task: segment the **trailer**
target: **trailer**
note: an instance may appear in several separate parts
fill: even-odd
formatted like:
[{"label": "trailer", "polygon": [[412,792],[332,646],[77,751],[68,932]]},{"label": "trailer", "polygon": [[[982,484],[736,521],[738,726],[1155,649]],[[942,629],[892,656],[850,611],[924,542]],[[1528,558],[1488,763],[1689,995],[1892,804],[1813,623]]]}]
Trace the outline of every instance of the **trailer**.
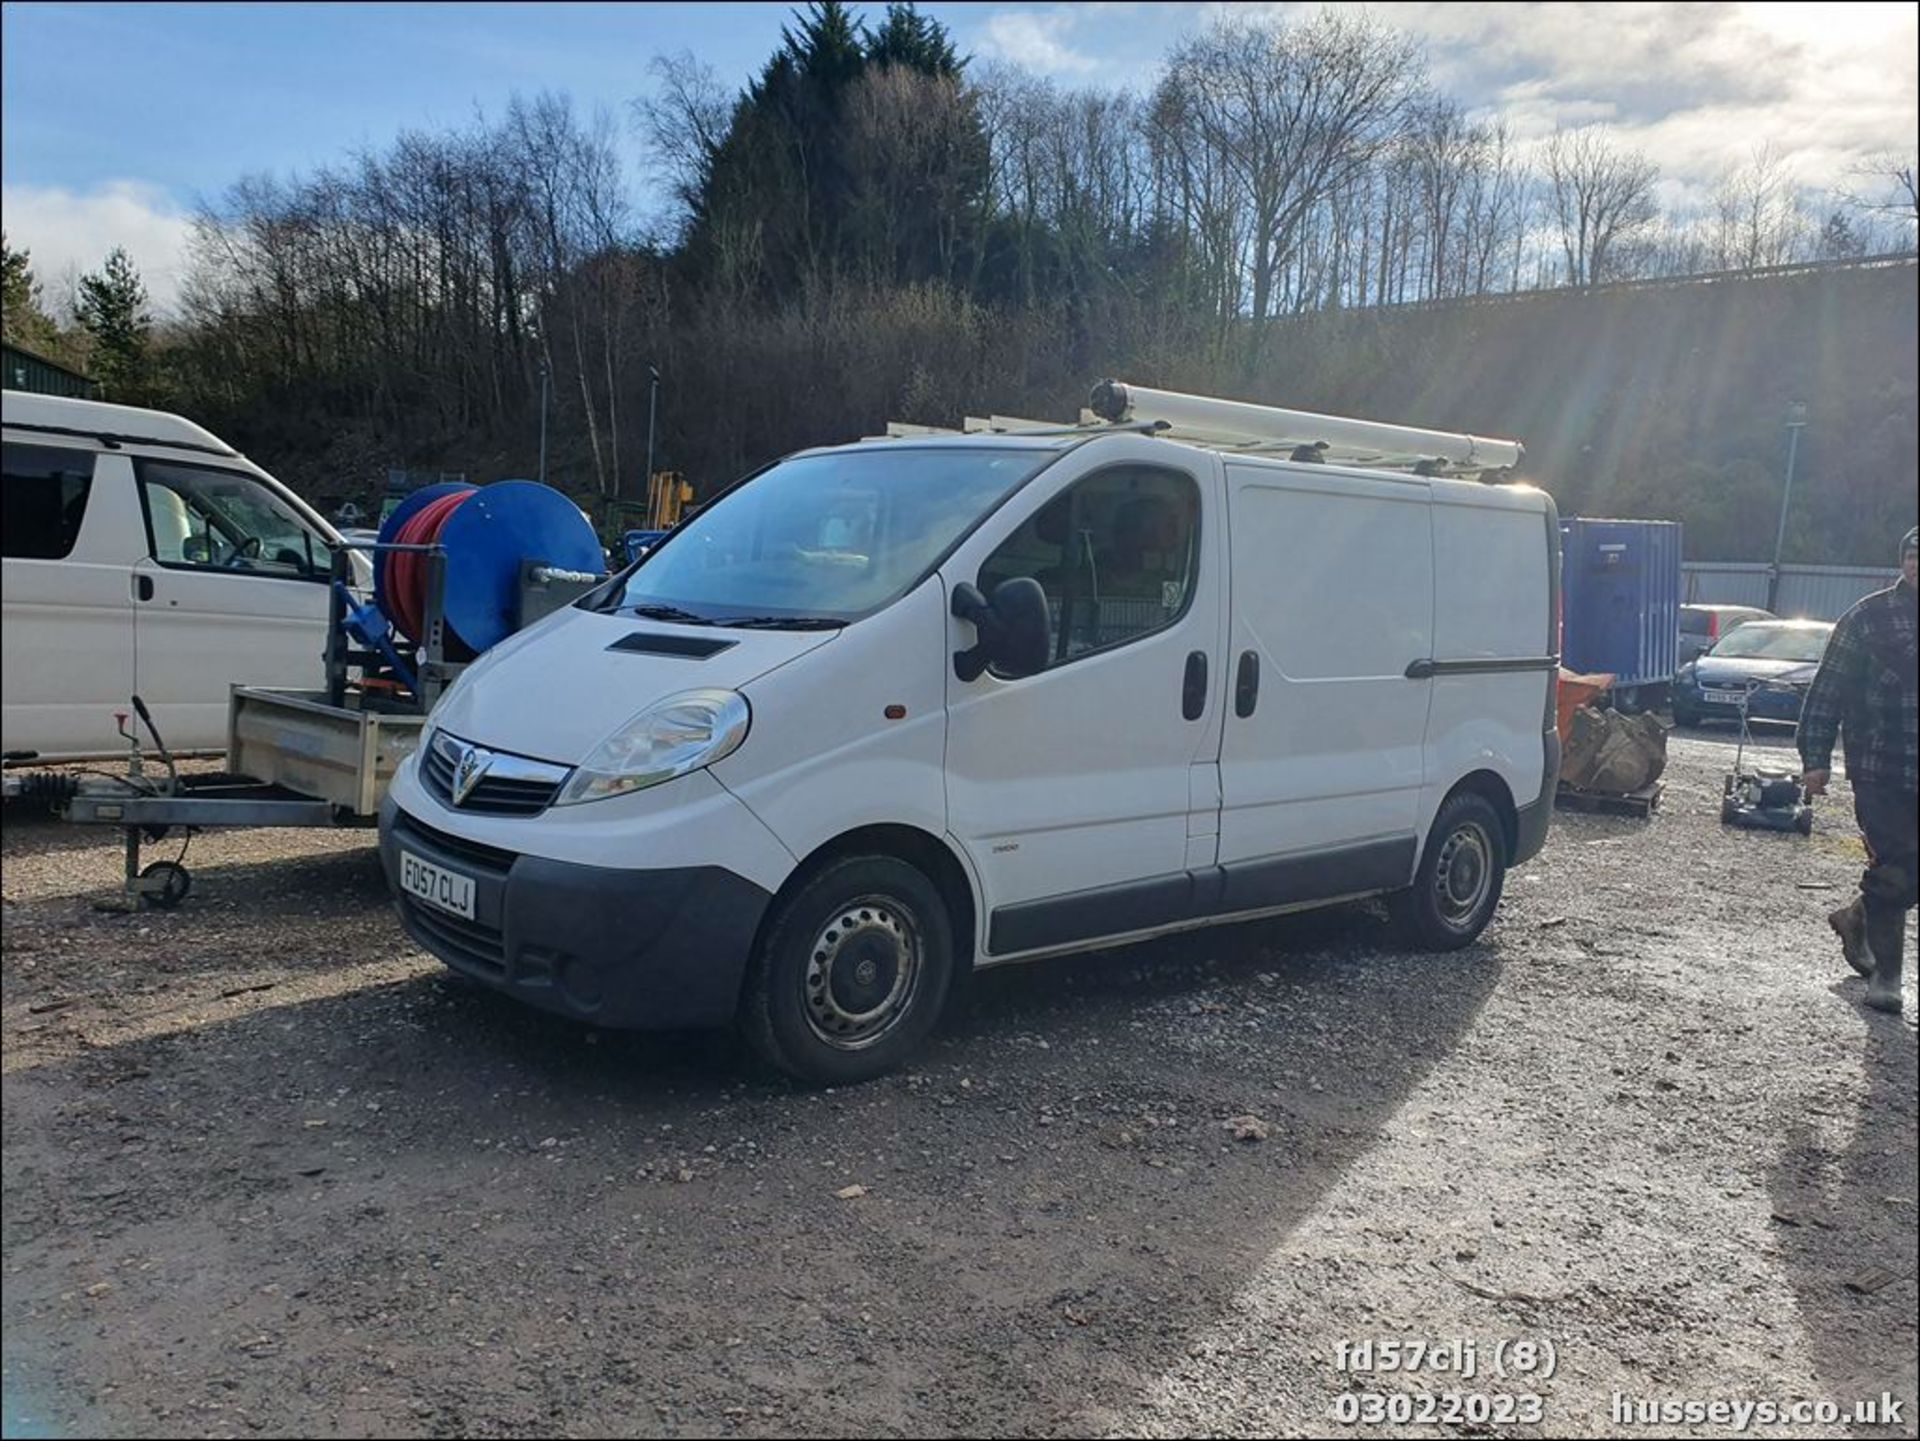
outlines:
[{"label": "trailer", "polygon": [[[126,834],[122,908],[174,908],[193,886],[183,856],[141,864],[144,846],[210,828],[299,827],[372,827],[395,772],[417,747],[434,704],[474,657],[492,644],[582,596],[607,579],[590,526],[563,495],[525,482],[507,482],[457,530],[445,524],[455,505],[410,526],[434,501],[463,496],[474,487],[433,487],[409,497],[384,523],[377,542],[340,546],[333,557],[324,690],[308,691],[235,685],[230,689],[225,770],[207,773],[183,772],[138,694],[115,720],[129,751],[124,774],[24,769],[13,760],[0,783],[5,800],[38,800],[72,823],[120,827]],[[350,555],[358,550],[375,558],[375,599],[367,601],[353,591]]]}]

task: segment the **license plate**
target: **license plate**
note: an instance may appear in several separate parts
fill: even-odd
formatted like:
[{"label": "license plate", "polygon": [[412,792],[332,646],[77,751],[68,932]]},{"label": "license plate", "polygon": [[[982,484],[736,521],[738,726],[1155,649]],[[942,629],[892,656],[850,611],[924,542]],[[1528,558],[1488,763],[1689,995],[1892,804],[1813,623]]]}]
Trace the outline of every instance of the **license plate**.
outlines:
[{"label": "license plate", "polygon": [[1740,705],[1745,694],[1743,691],[1703,688],[1702,692],[1703,700],[1708,703],[1736,706]]},{"label": "license plate", "polygon": [[410,894],[440,909],[469,920],[475,917],[475,883],[473,879],[427,861],[403,848],[400,854],[401,886]]}]

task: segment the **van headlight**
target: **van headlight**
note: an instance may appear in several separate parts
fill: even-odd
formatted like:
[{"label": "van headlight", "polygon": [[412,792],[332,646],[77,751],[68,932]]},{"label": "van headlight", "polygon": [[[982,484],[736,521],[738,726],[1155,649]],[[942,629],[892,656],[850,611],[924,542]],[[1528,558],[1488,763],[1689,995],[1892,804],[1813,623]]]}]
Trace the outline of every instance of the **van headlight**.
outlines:
[{"label": "van headlight", "polygon": [[587,802],[641,790],[720,761],[739,747],[750,725],[750,709],[744,696],[729,690],[701,689],[670,696],[643,710],[600,742],[575,770],[553,804],[562,805]]}]

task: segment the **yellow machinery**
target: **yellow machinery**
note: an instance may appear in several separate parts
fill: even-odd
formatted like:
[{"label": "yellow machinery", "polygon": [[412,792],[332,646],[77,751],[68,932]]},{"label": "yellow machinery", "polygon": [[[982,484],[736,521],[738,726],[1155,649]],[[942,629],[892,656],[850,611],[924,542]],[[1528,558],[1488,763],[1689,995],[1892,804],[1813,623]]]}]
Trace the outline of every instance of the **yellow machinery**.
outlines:
[{"label": "yellow machinery", "polygon": [[693,488],[680,471],[659,471],[650,475],[647,508],[647,528],[660,531],[669,530],[681,522],[685,506],[693,500]]}]

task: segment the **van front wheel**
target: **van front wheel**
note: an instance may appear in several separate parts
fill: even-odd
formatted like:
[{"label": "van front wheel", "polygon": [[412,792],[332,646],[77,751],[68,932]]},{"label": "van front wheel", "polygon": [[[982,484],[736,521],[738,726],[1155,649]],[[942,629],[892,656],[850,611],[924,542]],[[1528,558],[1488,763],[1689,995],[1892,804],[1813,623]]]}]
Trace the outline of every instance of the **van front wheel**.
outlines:
[{"label": "van front wheel", "polygon": [[748,1042],[771,1065],[802,1080],[850,1085],[893,1069],[923,1042],[937,1020],[951,984],[954,952],[949,918],[937,888],[919,869],[892,857],[868,855],[834,860],[777,904],[752,963],[741,1005],[741,1027]]},{"label": "van front wheel", "polygon": [[1430,831],[1414,885],[1390,898],[1395,921],[1409,943],[1423,950],[1454,950],[1474,942],[1489,923],[1501,896],[1506,868],[1504,827],[1493,805],[1479,794],[1464,792],[1452,796],[1441,808]]}]

